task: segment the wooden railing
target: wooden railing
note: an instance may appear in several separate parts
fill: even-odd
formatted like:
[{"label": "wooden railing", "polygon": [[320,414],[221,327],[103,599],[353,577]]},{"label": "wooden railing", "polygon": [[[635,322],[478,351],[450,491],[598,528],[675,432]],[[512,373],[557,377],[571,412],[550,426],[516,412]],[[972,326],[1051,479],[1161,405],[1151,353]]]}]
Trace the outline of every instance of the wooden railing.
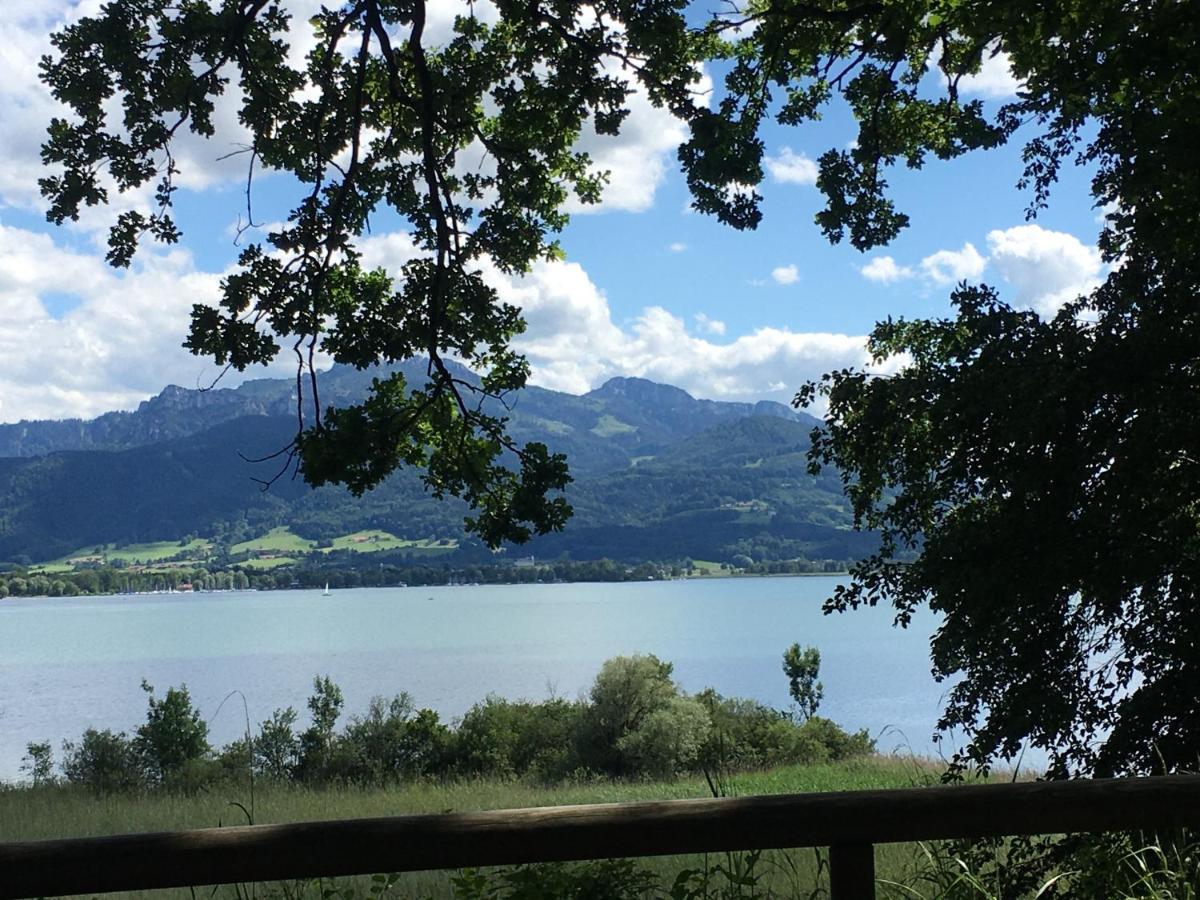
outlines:
[{"label": "wooden railing", "polygon": [[1200,826],[1200,775],[1145,778],[939,787],[561,807],[249,826],[33,842],[0,844],[0,899],[315,877],[543,862],[777,848],[830,846],[831,894],[834,900],[859,900],[874,897],[874,844],[925,840]]}]

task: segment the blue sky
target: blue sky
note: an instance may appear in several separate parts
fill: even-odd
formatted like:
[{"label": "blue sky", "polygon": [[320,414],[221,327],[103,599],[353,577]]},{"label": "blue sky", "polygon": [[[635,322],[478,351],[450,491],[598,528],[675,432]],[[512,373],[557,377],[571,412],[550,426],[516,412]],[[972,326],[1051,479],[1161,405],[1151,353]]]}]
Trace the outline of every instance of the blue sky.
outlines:
[{"label": "blue sky", "polygon": [[[763,223],[756,232],[738,233],[692,211],[673,153],[684,132],[670,116],[638,97],[622,137],[607,140],[585,135],[583,143],[613,179],[600,207],[575,216],[562,238],[566,262],[540,265],[524,280],[489,273],[502,298],[523,306],[530,328],[520,344],[533,365],[533,382],[579,393],[615,375],[637,375],[677,384],[696,395],[718,399],[789,399],[801,382],[833,367],[863,363],[863,335],[881,317],[944,315],[951,287],[960,279],[993,283],[1010,302],[1046,313],[1095,283],[1104,272],[1094,246],[1099,227],[1084,171],[1067,170],[1048,209],[1032,225],[1024,220],[1028,196],[1014,189],[1020,173],[1020,144],[947,162],[931,161],[918,173],[898,168],[889,176],[899,208],[911,216],[912,226],[890,246],[865,254],[826,242],[811,220],[820,206],[812,162],[827,148],[844,146],[855,136],[849,117],[835,107],[823,122],[801,128],[769,127]],[[232,109],[218,112],[218,137],[210,143],[191,138],[178,148],[185,186],[177,209],[185,240],[176,248],[148,247],[128,273],[111,272],[103,262],[104,229],[113,214],[98,209],[67,229],[47,226],[36,186],[40,137],[56,106],[36,79],[36,63],[53,28],[99,5],[27,0],[0,7],[6,42],[0,58],[0,286],[0,423],[27,418],[90,417],[110,409],[131,408],[170,382],[194,387],[212,377],[212,367],[180,350],[191,303],[209,300],[236,255],[232,231],[244,209],[244,162],[218,159],[240,140]],[[271,221],[283,218],[292,200],[286,178],[260,178],[254,194],[256,219]],[[1001,55],[967,89],[991,104],[1002,103],[1016,87]],[[409,251],[402,232],[383,228],[363,244],[372,264],[397,266]],[[448,22],[458,7],[457,0],[436,0],[437,22]]]}]

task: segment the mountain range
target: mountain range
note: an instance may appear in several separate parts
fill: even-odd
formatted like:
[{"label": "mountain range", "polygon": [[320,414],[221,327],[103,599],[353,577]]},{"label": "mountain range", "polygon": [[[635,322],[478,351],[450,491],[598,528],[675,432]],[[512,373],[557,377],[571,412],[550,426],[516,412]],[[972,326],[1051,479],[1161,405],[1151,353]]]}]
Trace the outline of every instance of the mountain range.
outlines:
[{"label": "mountain range", "polygon": [[[49,561],[89,546],[180,539],[194,534],[232,543],[285,524],[302,537],[321,540],[363,529],[380,529],[405,539],[462,538],[463,504],[430,498],[414,472],[399,472],[359,499],[338,488],[311,489],[298,478],[280,478],[266,491],[255,481],[276,473],[278,460],[250,463],[287,445],[295,430],[295,380],[259,378],[231,389],[191,390],[172,385],[131,412],[112,412],[91,420],[31,421],[0,425],[0,561]],[[564,532],[540,538],[510,554],[634,560],[691,557],[723,561],[742,554],[754,559],[849,559],[867,551],[871,538],[849,531],[849,511],[836,476],[806,474],[805,455],[818,420],[776,402],[734,403],[697,399],[678,388],[638,378],[614,378],[583,396],[528,386],[511,400],[510,431],[518,441],[538,440],[567,455],[574,479],[566,493],[576,512]],[[339,406],[362,398],[379,371],[336,366],[321,376],[322,401]],[[409,363],[409,380],[418,380],[424,365]]]}]

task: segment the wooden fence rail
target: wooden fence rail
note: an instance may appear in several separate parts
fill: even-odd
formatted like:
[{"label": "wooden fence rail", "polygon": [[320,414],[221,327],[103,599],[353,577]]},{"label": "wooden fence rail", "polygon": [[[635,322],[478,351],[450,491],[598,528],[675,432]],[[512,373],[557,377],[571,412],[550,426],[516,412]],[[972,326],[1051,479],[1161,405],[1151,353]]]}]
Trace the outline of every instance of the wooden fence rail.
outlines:
[{"label": "wooden fence rail", "polygon": [[1200,776],[1163,777],[940,787],[576,806],[265,825],[0,844],[0,899],[403,871],[720,851],[831,846],[831,893],[835,900],[857,900],[874,896],[873,844],[942,839],[1200,826]]}]

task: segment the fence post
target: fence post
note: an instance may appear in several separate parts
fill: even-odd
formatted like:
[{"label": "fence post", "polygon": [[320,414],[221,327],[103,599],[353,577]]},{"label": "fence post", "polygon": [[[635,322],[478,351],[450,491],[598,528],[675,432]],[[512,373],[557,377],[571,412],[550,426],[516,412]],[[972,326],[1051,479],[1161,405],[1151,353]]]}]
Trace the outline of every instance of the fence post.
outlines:
[{"label": "fence post", "polygon": [[874,845],[867,843],[843,843],[830,846],[830,892],[831,900],[875,900],[875,884]]}]

